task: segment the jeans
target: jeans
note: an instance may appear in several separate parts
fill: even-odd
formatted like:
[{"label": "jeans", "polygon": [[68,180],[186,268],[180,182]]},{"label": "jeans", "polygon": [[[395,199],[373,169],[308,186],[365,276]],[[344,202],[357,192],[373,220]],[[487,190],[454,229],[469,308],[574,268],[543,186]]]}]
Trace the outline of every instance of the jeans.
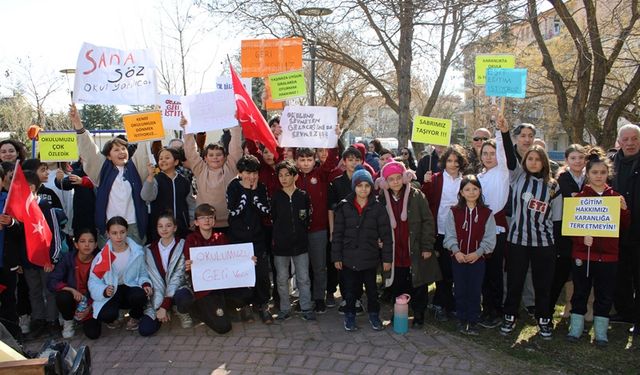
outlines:
[{"label": "jeans", "polygon": [[328,238],[327,237],[327,230],[319,230],[321,231],[311,232],[308,235],[308,252],[309,260],[313,274],[312,296],[314,300],[325,300],[325,296],[327,285],[327,261],[326,250]]},{"label": "jeans", "polygon": [[291,307],[290,304],[288,280],[290,262],[293,261],[296,272],[295,276],[300,298],[300,306],[303,311],[311,310],[312,307],[311,298],[309,272],[309,255],[306,253],[295,256],[274,256],[275,265],[277,277],[277,287],[280,298],[280,311],[289,311]]}]

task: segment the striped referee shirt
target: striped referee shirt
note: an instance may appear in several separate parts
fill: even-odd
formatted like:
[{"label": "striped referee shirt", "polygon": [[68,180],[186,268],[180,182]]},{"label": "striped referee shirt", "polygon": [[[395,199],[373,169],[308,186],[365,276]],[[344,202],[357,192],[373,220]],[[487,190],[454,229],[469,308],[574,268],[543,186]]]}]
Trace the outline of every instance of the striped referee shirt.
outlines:
[{"label": "striped referee shirt", "polygon": [[510,174],[510,180],[512,191],[512,213],[509,234],[509,242],[522,246],[539,247],[550,246],[554,244],[553,229],[553,222],[562,220],[562,198],[557,181],[545,183],[543,179],[527,174],[519,163],[515,169]]}]

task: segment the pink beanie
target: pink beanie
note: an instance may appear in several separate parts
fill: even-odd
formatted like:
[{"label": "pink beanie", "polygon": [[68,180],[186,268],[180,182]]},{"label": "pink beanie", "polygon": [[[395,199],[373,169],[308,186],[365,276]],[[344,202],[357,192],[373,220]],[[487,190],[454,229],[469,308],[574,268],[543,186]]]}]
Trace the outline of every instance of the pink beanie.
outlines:
[{"label": "pink beanie", "polygon": [[411,188],[410,182],[416,178],[414,172],[410,170],[407,171],[404,165],[399,162],[391,162],[384,165],[380,171],[380,176],[375,182],[375,186],[383,191],[386,202],[386,207],[392,228],[397,228],[397,222],[391,206],[391,198],[389,192],[389,186],[386,180],[389,176],[396,174],[402,175],[402,182],[406,186],[403,199],[403,205],[400,220],[404,222],[407,220],[407,208],[409,195]]},{"label": "pink beanie", "polygon": [[381,172],[382,172],[382,177],[385,179],[394,174],[404,174],[406,170],[404,164],[396,161],[394,161],[384,165]]}]

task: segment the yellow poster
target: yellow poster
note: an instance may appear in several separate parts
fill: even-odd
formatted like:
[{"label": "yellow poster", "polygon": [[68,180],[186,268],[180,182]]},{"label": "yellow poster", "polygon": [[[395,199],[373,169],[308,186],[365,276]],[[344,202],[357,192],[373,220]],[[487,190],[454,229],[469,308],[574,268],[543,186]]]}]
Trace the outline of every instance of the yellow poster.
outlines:
[{"label": "yellow poster", "polygon": [[413,142],[424,143],[434,145],[449,146],[450,144],[452,129],[452,121],[448,119],[433,118],[422,116],[415,116],[414,121],[411,141],[412,139]]},{"label": "yellow poster", "polygon": [[486,82],[486,72],[488,68],[515,68],[515,56],[506,54],[491,54],[487,55],[477,55],[475,61],[475,85],[484,85]]},{"label": "yellow poster", "polygon": [[79,157],[78,155],[77,138],[75,132],[39,132],[38,144],[40,157],[40,161],[47,162],[77,161]]},{"label": "yellow poster", "polygon": [[568,236],[616,237],[615,238],[619,237],[620,221],[620,197],[579,197],[577,198],[564,198],[563,206],[562,235]]},{"label": "yellow poster", "polygon": [[159,140],[164,138],[164,131],[162,123],[162,115],[160,111],[152,111],[148,112],[142,112],[123,116],[123,120],[127,136],[128,142],[138,142],[150,140]]}]

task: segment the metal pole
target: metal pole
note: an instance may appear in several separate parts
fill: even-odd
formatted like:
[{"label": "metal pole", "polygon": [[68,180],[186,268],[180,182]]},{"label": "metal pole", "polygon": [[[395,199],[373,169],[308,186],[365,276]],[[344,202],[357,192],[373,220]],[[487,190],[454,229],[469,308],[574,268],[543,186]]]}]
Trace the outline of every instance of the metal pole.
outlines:
[{"label": "metal pole", "polygon": [[316,71],[315,73],[316,51],[316,45],[315,40],[311,43],[310,48],[311,71],[310,96],[310,104],[311,106],[315,106],[315,78]]}]

